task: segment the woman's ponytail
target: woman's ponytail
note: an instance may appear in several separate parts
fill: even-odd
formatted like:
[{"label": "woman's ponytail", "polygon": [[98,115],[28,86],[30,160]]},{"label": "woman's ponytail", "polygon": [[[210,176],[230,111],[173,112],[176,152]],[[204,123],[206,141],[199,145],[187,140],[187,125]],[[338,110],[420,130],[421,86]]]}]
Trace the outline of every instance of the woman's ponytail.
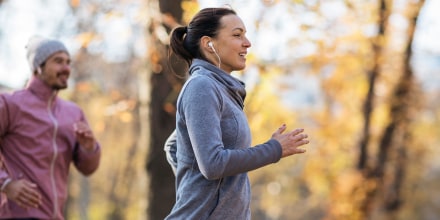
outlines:
[{"label": "woman's ponytail", "polygon": [[192,60],[194,57],[187,49],[185,45],[185,40],[188,35],[188,29],[185,25],[185,27],[181,26],[183,27],[178,27],[173,30],[171,34],[170,42],[170,46],[173,52],[174,53],[180,57],[185,60],[189,67],[191,64]]}]

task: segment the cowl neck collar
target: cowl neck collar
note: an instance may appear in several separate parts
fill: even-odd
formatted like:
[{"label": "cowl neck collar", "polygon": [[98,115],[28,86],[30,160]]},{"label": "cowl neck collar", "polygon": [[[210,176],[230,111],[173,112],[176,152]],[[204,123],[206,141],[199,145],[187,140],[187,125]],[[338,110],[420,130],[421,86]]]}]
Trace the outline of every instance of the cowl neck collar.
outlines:
[{"label": "cowl neck collar", "polygon": [[[244,100],[246,96],[245,83],[234,77],[212,64],[206,61],[199,59],[194,59],[190,67],[189,72],[190,75],[195,75],[199,74],[201,75],[205,75],[213,79],[225,87],[226,87],[228,92],[231,96],[242,109],[244,108]],[[209,70],[210,71],[196,71],[202,68]]]}]

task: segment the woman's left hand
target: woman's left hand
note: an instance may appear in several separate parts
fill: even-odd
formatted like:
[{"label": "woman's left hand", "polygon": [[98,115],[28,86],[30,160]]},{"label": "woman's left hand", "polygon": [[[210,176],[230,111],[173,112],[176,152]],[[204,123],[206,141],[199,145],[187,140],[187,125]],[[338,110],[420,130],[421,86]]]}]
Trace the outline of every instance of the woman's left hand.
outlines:
[{"label": "woman's left hand", "polygon": [[296,154],[305,153],[306,149],[298,148],[309,143],[308,139],[307,141],[308,135],[304,133],[304,129],[297,129],[284,133],[286,130],[286,125],[282,125],[278,130],[273,133],[272,138],[276,140],[281,144],[282,150],[282,156],[280,157],[285,157]]}]

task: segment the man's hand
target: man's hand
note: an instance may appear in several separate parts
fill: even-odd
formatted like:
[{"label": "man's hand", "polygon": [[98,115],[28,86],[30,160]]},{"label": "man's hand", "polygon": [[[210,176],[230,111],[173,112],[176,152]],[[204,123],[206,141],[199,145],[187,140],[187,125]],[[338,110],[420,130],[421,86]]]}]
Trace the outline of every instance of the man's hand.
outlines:
[{"label": "man's hand", "polygon": [[28,181],[29,180],[24,179],[20,179],[18,180],[13,180],[7,184],[3,191],[7,196],[8,198],[16,203],[20,206],[27,209],[30,208],[38,208],[39,205],[41,205],[41,195],[38,190],[36,184]]},{"label": "man's hand", "polygon": [[95,150],[96,141],[94,137],[93,133],[89,126],[85,122],[81,121],[74,123],[74,129],[76,138],[81,147],[85,150],[90,152]]}]

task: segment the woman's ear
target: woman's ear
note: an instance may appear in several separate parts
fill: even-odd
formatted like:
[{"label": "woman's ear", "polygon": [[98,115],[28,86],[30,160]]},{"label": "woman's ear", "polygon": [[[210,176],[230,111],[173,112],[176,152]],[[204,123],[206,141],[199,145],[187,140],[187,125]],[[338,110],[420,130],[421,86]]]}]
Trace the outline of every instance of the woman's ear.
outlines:
[{"label": "woman's ear", "polygon": [[203,36],[201,39],[201,46],[203,49],[204,50],[211,52],[211,53],[214,52],[213,49],[212,42],[212,38],[207,36]]}]

